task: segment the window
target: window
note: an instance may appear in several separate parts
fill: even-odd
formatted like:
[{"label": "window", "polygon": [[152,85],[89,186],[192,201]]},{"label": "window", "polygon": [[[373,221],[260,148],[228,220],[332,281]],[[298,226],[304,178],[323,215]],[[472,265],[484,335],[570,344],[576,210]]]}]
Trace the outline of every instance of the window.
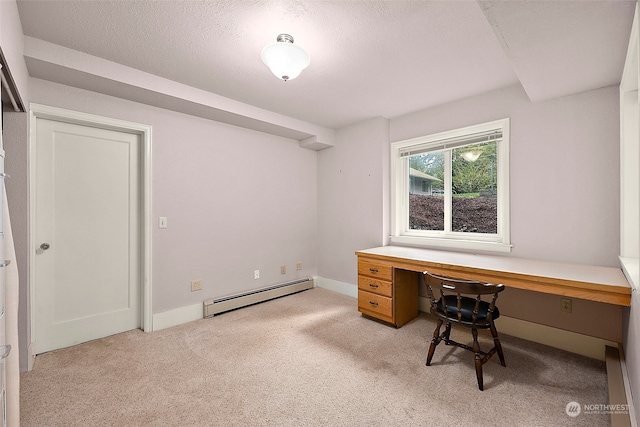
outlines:
[{"label": "window", "polygon": [[492,122],[428,136],[393,143],[391,149],[392,243],[491,251],[507,252],[511,250],[509,229],[509,118]]}]

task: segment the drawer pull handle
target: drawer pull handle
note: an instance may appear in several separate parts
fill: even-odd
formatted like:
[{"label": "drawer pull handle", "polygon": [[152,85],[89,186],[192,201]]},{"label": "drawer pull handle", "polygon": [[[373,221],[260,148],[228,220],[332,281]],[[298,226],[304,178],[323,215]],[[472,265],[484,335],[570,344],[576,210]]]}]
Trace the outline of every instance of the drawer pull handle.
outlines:
[{"label": "drawer pull handle", "polygon": [[369,268],[369,271],[372,273],[377,273],[380,271],[377,269],[373,268]]},{"label": "drawer pull handle", "polygon": [[376,284],[371,283],[368,285],[372,288],[377,289],[379,286]]},{"label": "drawer pull handle", "polygon": [[369,302],[372,306],[377,307],[378,305],[378,303],[377,302],[369,301]]}]

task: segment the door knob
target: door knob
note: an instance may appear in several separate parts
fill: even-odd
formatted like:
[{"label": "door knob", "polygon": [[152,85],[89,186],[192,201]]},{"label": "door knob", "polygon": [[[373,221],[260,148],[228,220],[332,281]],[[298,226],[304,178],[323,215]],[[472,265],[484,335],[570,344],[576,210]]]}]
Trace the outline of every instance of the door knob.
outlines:
[{"label": "door knob", "polygon": [[46,243],[42,243],[40,246],[40,250],[41,249],[44,251],[48,250],[50,248],[50,244]]}]

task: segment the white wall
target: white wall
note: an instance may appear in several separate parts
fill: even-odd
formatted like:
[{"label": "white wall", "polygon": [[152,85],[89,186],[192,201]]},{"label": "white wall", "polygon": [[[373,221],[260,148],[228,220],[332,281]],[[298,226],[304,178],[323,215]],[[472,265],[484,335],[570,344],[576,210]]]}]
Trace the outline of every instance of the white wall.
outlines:
[{"label": "white wall", "polygon": [[506,88],[389,120],[389,136],[386,142],[386,120],[380,119],[364,122],[338,131],[337,146],[319,152],[318,160],[318,186],[319,223],[318,272],[320,276],[355,284],[357,280],[355,251],[383,244],[388,233],[388,217],[383,217],[388,210],[388,159],[391,142],[448,130],[507,117],[511,119],[510,187],[511,191],[511,239],[514,246],[511,256],[618,267],[619,221],[619,146],[618,98],[617,87],[609,87],[540,103],[531,103],[520,86]]},{"label": "white wall", "polygon": [[[384,244],[389,229],[386,214],[389,207],[388,170],[390,142],[448,130],[507,117],[511,117],[511,150],[510,157],[512,254],[506,255],[553,261],[618,266],[619,222],[619,140],[617,87],[610,87],[539,103],[531,103],[518,85],[389,120],[389,138],[383,133],[385,120],[369,121],[340,130],[336,146],[320,152],[318,158],[318,197],[319,215],[318,276],[357,286],[357,262],[354,251]],[[501,297],[503,315],[581,333],[594,333],[601,338],[619,342],[622,335],[622,312],[620,307],[574,299],[572,318],[568,320],[559,313],[560,297],[508,289]],[[383,184],[368,182],[371,176]],[[536,300],[536,310],[531,309],[532,300]]]},{"label": "white wall", "polygon": [[318,152],[318,272],[321,277],[353,284],[358,283],[355,250],[384,245],[388,239],[388,200],[389,166],[388,119],[376,118],[339,130],[336,134],[336,146]]},{"label": "white wall", "polygon": [[[153,238],[154,314],[212,297],[219,297],[316,274],[317,188],[316,152],[299,147],[296,141],[186,116],[178,117],[172,112],[158,111],[167,119],[153,121],[154,182],[153,201],[155,216],[168,216],[168,230],[155,230]],[[189,280],[203,278],[204,292],[195,294],[188,291]],[[260,280],[254,280],[254,269],[260,269]],[[286,265],[287,274],[281,276],[280,265]],[[302,271],[296,271],[296,262],[302,262]]]},{"label": "white wall", "polygon": [[415,113],[391,120],[390,138],[392,142],[507,117],[511,118],[510,163],[511,241],[514,246],[510,256],[554,261],[618,267],[619,235],[619,115],[618,87],[613,86],[539,103],[530,102],[520,85],[511,87]]},{"label": "white wall", "polygon": [[[316,152],[298,147],[297,141],[249,130],[36,79],[30,79],[31,102],[140,123],[152,126],[153,180],[153,314],[200,303],[205,299],[214,298],[316,274],[317,186]],[[203,291],[190,292],[191,279],[203,279]],[[168,217],[168,228],[162,231],[156,227],[158,216]],[[254,281],[253,271],[260,268],[261,278]],[[280,265],[287,265],[287,274],[280,275]],[[302,262],[303,270],[295,271],[296,262]]]}]

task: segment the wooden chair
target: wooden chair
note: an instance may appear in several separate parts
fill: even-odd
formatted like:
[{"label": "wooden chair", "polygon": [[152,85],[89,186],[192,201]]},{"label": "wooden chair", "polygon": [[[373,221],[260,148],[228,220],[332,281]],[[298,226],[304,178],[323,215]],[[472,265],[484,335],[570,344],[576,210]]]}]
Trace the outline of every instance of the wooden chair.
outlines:
[{"label": "wooden chair", "polygon": [[[447,345],[454,345],[473,352],[475,356],[475,364],[478,386],[482,392],[483,384],[482,366],[497,352],[502,366],[506,366],[502,349],[494,322],[500,315],[495,303],[498,297],[498,293],[504,290],[504,285],[498,285],[454,278],[437,276],[426,271],[419,275],[419,281],[426,286],[430,300],[430,312],[438,318],[425,365],[430,366],[436,346],[442,341]],[[473,347],[450,340],[451,325],[454,323],[471,329],[473,338]],[[495,346],[487,352],[481,351],[477,337],[477,329],[490,329]],[[490,302],[481,299],[485,295],[492,295]],[[440,331],[442,324],[446,323],[445,330],[441,335]]]}]

